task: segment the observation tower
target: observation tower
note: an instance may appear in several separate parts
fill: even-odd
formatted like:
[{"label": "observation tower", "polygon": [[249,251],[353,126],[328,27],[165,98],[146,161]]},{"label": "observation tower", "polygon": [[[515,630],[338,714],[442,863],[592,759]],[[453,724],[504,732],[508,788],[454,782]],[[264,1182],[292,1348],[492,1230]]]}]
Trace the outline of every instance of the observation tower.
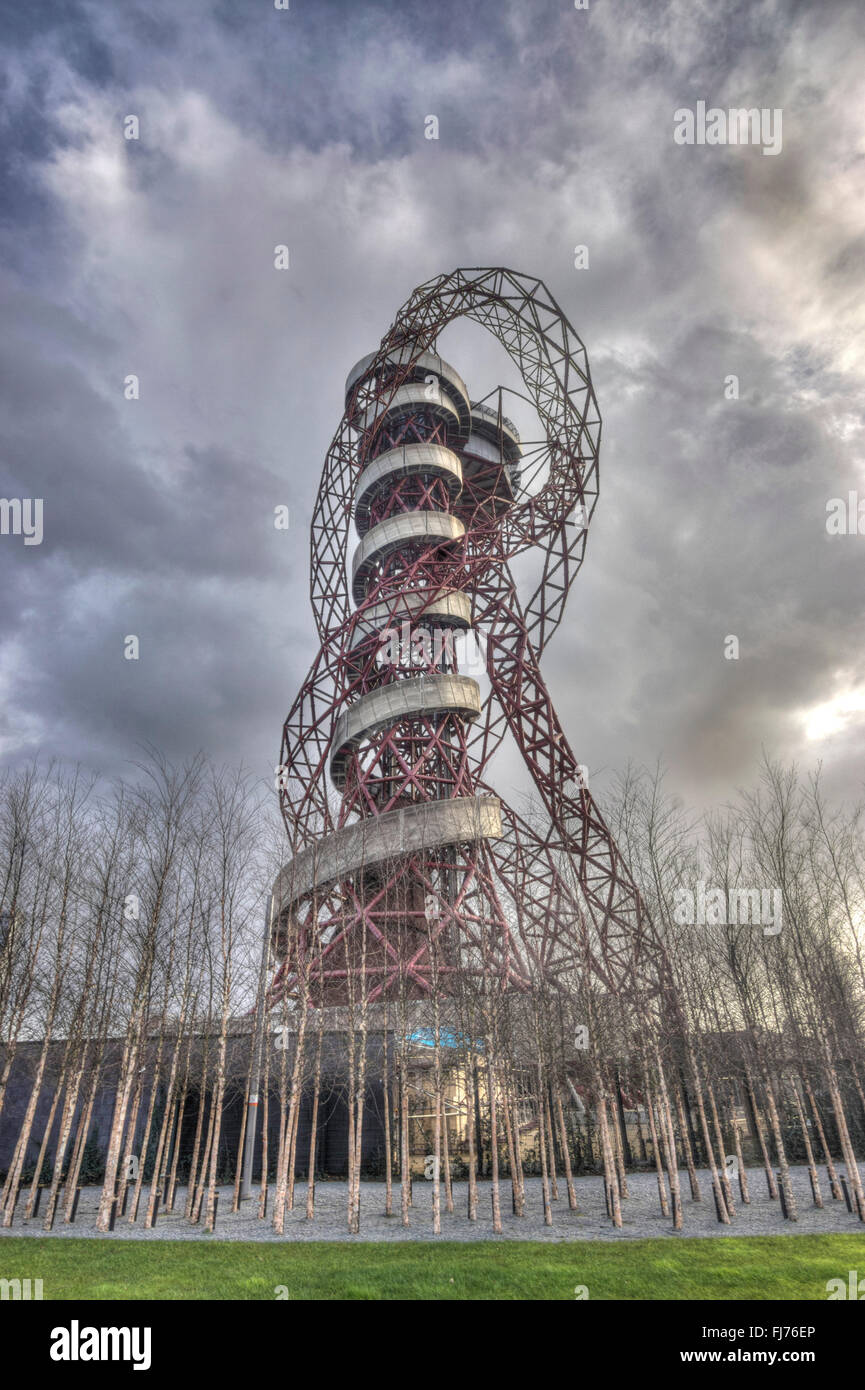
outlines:
[{"label": "observation tower", "polygon": [[[447,997],[466,989],[525,991],[538,984],[560,989],[589,970],[609,992],[657,990],[661,950],[632,878],[594,801],[550,699],[539,665],[542,651],[561,620],[568,591],[580,566],[597,493],[600,420],[584,348],[547,289],[537,280],[500,268],[456,271],[418,288],[402,308],[378,348],[353,366],[346,382],[344,415],[326,460],[312,525],[311,596],[322,647],[284,725],[279,791],[292,854],[273,886],[272,943],[278,965],[269,996],[272,1003],[287,993],[311,1006]],[[440,331],[464,315],[491,331],[515,362],[540,423],[540,437],[527,448],[504,411],[499,387],[478,403],[459,371],[435,351]],[[534,781],[542,823],[530,823],[502,800],[489,778],[489,762],[506,736],[515,740]],[[533,551],[540,579],[533,591],[520,595],[510,562]]]}]

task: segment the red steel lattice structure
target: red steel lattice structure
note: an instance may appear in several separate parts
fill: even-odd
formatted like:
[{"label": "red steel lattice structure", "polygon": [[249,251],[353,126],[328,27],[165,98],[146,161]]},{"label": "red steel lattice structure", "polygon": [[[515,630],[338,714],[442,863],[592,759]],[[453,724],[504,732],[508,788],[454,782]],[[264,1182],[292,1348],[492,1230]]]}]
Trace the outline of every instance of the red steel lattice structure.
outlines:
[{"label": "red steel lattice structure", "polygon": [[[311,596],[322,647],[283,727],[279,795],[293,855],[273,887],[273,941],[279,963],[269,998],[302,994],[312,1004],[387,999],[399,989],[419,999],[475,973],[516,991],[587,969],[611,994],[650,997],[664,987],[664,953],[633,879],[591,794],[546,690],[539,663],[584,556],[588,525],[597,500],[601,422],[584,346],[542,282],[503,268],[456,270],[415,289],[375,352],[352,368],[346,387],[345,412],[326,459],[311,528]],[[498,408],[473,404],[459,374],[435,352],[441,330],[463,316],[488,328],[514,361],[542,426],[542,441],[530,479],[517,430]],[[503,802],[487,780],[488,764],[509,731],[527,763],[547,819],[540,829]],[[459,668],[457,635],[484,632],[489,690]],[[520,597],[511,562],[534,549],[540,551],[541,578],[529,596]]]}]

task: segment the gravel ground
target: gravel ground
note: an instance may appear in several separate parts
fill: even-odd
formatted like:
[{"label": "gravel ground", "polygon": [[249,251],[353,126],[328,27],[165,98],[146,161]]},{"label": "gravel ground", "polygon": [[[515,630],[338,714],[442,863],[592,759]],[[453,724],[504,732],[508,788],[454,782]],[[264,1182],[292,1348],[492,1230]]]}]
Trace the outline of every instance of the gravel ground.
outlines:
[{"label": "gravel ground", "polygon": [[[655,1174],[643,1172],[628,1175],[629,1199],[623,1202],[623,1228],[617,1231],[606,1217],[602,1180],[597,1177],[575,1179],[578,1211],[570,1212],[564,1182],[559,1183],[559,1200],[553,1203],[553,1226],[544,1226],[540,1179],[527,1180],[527,1213],[518,1220],[511,1213],[509,1185],[501,1183],[503,1235],[494,1238],[492,1230],[489,1183],[480,1184],[478,1221],[466,1221],[467,1183],[454,1183],[454,1214],[446,1213],[442,1189],[442,1235],[436,1238],[432,1233],[431,1184],[416,1179],[409,1227],[404,1227],[399,1217],[399,1190],[393,1192],[397,1217],[384,1217],[384,1184],[374,1182],[363,1183],[360,1236],[349,1236],[346,1230],[346,1183],[326,1181],[317,1183],[315,1221],[305,1220],[306,1184],[298,1183],[295,1210],[286,1214],[286,1235],[275,1235],[270,1220],[257,1220],[257,1200],[245,1203],[238,1214],[231,1213],[232,1188],[221,1186],[216,1229],[212,1236],[184,1221],[185,1189],[178,1189],[175,1213],[161,1213],[155,1228],[146,1231],[142,1223],[119,1219],[113,1234],[114,1239],[269,1241],[363,1240],[368,1241],[437,1240],[537,1240],[558,1242],[578,1239],[621,1240],[655,1236],[689,1237],[862,1232],[862,1224],[847,1211],[845,1202],[832,1200],[824,1169],[820,1170],[825,1209],[813,1207],[807,1169],[801,1167],[790,1170],[800,1214],[797,1222],[784,1221],[778,1200],[769,1199],[763,1169],[748,1169],[751,1205],[742,1205],[735,1182],[736,1215],[728,1227],[717,1223],[708,1172],[701,1171],[702,1202],[691,1202],[687,1172],[680,1173],[684,1207],[684,1230],[676,1234],[660,1212]],[[51,1234],[62,1238],[100,1235],[94,1227],[100,1189],[83,1189],[75,1223],[66,1226],[59,1218]],[[26,1224],[18,1216],[12,1229],[0,1229],[0,1235],[28,1235],[37,1237],[43,1234],[40,1217]]]}]

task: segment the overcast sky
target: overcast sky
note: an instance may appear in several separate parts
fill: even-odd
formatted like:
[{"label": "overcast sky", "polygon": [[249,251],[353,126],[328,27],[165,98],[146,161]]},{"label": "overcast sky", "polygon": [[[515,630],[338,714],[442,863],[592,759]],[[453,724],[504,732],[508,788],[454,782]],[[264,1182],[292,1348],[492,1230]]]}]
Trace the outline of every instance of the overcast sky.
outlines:
[{"label": "overcast sky", "polygon": [[[41,752],[120,774],[145,739],[175,758],[197,750],[268,773],[277,761],[281,725],[317,648],[308,600],[308,525],[325,452],[339,421],[346,370],[377,342],[415,285],[458,266],[506,265],[544,279],[585,342],[604,421],[600,497],[584,565],[543,667],[577,757],[593,771],[664,759],[676,790],[702,806],[721,801],[752,779],[762,747],[810,767],[821,758],[836,791],[858,795],[865,765],[864,536],[827,534],[826,502],[865,489],[862,446],[865,48],[861,4],[590,1],[587,12],[564,0],[381,4],[293,0],[287,13],[265,0],[8,1],[3,7],[2,390],[1,495],[44,500],[44,541],[0,536],[0,755],[8,764]],[[782,147],[677,145],[673,112],[697,104],[782,110]],[[500,349],[477,328],[440,344],[479,398],[499,380]],[[290,271],[273,269],[277,243],[290,246]],[[273,529],[278,504],[291,507],[290,531]],[[140,660],[124,660],[126,635],[139,636]],[[124,140],[124,117],[139,117],[140,139]],[[140,400],[123,398],[127,375],[139,376]],[[725,377],[739,377],[739,400],[725,400]],[[589,268],[574,268],[574,246],[588,246]],[[439,117],[439,140],[424,138],[427,115]],[[739,637],[739,660],[723,656],[728,634]]]}]

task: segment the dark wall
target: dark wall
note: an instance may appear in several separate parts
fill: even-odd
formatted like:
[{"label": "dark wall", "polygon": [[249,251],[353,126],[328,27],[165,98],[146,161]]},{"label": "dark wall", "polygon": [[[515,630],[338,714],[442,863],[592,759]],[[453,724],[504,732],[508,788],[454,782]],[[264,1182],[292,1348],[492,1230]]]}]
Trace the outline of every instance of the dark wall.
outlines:
[{"label": "dark wall", "polygon": [[[344,1085],[323,1075],[319,1105],[315,1161],[318,1174],[343,1177],[347,1172],[348,1140],[348,1108]],[[21,1044],[13,1063],[5,1104],[0,1119],[0,1175],[8,1169],[31,1093],[39,1052],[38,1043]],[[366,1087],[362,1149],[363,1170],[372,1176],[384,1170],[383,1092],[380,1081],[373,1081]],[[120,1050],[108,1056],[105,1079],[97,1090],[90,1130],[91,1149],[104,1159],[113,1114]],[[236,1085],[225,1104],[219,1145],[218,1170],[220,1180],[233,1182],[245,1102]],[[179,1143],[178,1178],[185,1182],[191,1162],[198,1119],[201,1110],[201,1144],[205,1140],[209,1118],[211,1093],[189,1089]],[[33,1168],[49,1118],[60,1061],[60,1049],[53,1050],[42,1088],[24,1166]],[[298,1128],[296,1171],[300,1177],[307,1174],[313,1106],[311,1084],[302,1097]],[[268,1123],[268,1169],[274,1176],[279,1140],[279,1094],[277,1086],[270,1091]],[[134,1151],[140,1154],[150,1095],[149,1086],[144,1086],[138,1113]],[[156,1099],[149,1152],[151,1160],[165,1103],[164,1085],[160,1085]],[[48,1161],[53,1160],[60,1123],[61,1096],[54,1119],[48,1150]],[[261,1176],[261,1136],[259,1131],[256,1148],[255,1175]],[[85,1097],[82,1093],[73,1128],[73,1136]],[[258,1106],[259,1124],[265,1107]]]}]

